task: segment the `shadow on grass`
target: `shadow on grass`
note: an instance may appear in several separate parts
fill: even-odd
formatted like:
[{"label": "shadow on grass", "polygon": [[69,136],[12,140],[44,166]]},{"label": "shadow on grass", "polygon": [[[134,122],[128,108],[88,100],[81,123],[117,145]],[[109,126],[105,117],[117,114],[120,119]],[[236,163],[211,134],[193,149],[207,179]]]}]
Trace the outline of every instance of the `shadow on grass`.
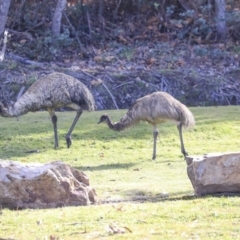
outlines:
[{"label": "shadow on grass", "polygon": [[81,171],[100,171],[105,170],[118,169],[122,168],[127,169],[132,167],[138,163],[118,163],[114,164],[103,164],[96,166],[83,166],[77,167],[75,168]]},{"label": "shadow on grass", "polygon": [[135,203],[139,204],[146,203],[169,202],[174,201],[187,201],[197,199],[220,198],[239,197],[240,193],[221,193],[209,194],[201,196],[197,196],[188,192],[180,192],[174,193],[171,197],[166,193],[153,194],[150,192],[142,192],[144,191],[139,192],[139,190],[131,190],[131,193],[130,191],[126,192],[126,197],[122,199],[101,199],[100,204],[124,203]]},{"label": "shadow on grass", "polygon": [[172,196],[171,195],[170,197],[168,193],[156,193],[158,194],[148,191],[143,191],[135,189],[132,190],[124,191],[123,195],[125,196],[115,198],[113,195],[112,198],[102,199],[100,199],[100,204],[122,203],[140,203],[138,204],[145,203],[152,203],[163,202],[172,201],[193,200],[199,198],[188,191],[184,192],[178,192],[171,194]]}]

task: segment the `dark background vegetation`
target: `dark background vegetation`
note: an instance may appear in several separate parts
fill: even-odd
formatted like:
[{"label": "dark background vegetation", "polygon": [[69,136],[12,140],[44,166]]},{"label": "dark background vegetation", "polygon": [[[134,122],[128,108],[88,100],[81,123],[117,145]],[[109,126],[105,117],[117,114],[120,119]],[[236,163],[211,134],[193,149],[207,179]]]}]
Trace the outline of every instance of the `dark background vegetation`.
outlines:
[{"label": "dark background vegetation", "polygon": [[239,85],[240,21],[239,1],[227,0],[201,0],[197,1],[185,0],[79,0],[67,1],[61,17],[60,30],[54,32],[53,23],[56,7],[62,1],[36,0],[11,0],[5,27],[9,32],[5,59],[0,63],[1,99],[6,102],[14,101],[39,77],[52,71],[61,71],[76,77],[86,84],[94,94],[99,109],[122,108],[128,108],[134,100],[146,94],[156,91],[166,91],[173,95],[181,101],[190,106],[224,105],[240,103]]}]

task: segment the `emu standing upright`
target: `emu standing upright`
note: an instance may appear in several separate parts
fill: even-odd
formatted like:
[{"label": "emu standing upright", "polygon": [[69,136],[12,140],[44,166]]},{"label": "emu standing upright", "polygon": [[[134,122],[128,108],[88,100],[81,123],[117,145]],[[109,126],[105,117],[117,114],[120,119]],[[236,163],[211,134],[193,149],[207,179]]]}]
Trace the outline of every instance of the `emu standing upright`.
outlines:
[{"label": "emu standing upright", "polygon": [[181,151],[184,156],[188,155],[185,149],[183,140],[182,131],[182,127],[190,127],[194,125],[195,121],[193,115],[187,107],[169,94],[165,92],[156,92],[138,99],[131,107],[128,111],[122,118],[119,122],[112,123],[110,118],[106,115],[102,115],[98,123],[105,122],[110,129],[117,131],[121,131],[142,121],[147,122],[153,126],[153,136],[154,140],[153,153],[152,159],[155,160],[156,156],[156,146],[157,138],[158,134],[157,125],[169,120],[176,122],[180,138],[181,147]]},{"label": "emu standing upright", "polygon": [[55,113],[56,108],[64,107],[68,107],[72,109],[76,110],[76,115],[74,120],[66,136],[66,141],[68,149],[72,145],[71,136],[72,132],[84,109],[85,110],[91,111],[95,109],[95,104],[94,99],[91,93],[87,87],[82,83],[76,79],[70,76],[66,75],[62,73],[52,73],[43,78],[36,81],[12,106],[6,107],[0,102],[0,115],[4,117],[16,117],[25,114],[29,112],[34,112],[43,109],[49,112],[53,126],[54,132],[54,138],[55,142],[54,146],[55,150],[58,146],[57,123],[57,117]]}]

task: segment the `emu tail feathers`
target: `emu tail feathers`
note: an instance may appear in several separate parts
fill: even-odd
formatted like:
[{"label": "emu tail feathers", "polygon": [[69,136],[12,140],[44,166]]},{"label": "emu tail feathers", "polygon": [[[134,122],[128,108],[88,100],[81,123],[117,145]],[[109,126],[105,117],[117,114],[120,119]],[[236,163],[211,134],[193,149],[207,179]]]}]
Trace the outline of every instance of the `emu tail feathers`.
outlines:
[{"label": "emu tail feathers", "polygon": [[84,84],[80,83],[79,82],[78,91],[75,89],[71,91],[71,101],[77,104],[83,108],[84,110],[93,111],[94,111],[96,107],[95,104],[94,98],[91,92],[90,91]]},{"label": "emu tail feathers", "polygon": [[190,128],[194,126],[195,124],[195,120],[193,115],[191,111],[184,105],[183,105],[181,109],[180,116],[180,121],[185,128]]}]

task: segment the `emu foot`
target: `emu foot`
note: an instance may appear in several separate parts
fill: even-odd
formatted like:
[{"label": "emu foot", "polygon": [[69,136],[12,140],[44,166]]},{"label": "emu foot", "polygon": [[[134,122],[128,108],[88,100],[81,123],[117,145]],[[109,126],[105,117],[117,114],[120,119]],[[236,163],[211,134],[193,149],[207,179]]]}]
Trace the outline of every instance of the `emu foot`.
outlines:
[{"label": "emu foot", "polygon": [[72,144],[72,141],[70,136],[68,137],[66,137],[67,148],[68,147],[69,149]]}]

